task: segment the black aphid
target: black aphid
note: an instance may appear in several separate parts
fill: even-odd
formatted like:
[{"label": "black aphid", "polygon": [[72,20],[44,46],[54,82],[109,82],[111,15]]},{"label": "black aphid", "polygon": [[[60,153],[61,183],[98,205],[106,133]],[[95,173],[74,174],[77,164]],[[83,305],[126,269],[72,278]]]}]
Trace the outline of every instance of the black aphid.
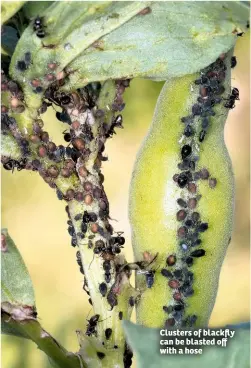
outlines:
[{"label": "black aphid", "polygon": [[194,132],[193,128],[189,125],[187,125],[184,131],[184,135],[187,137],[189,137],[193,135],[194,133]]},{"label": "black aphid", "polygon": [[118,304],[117,297],[114,293],[112,289],[113,288],[111,288],[107,296],[107,300],[110,306],[111,306],[111,310]]},{"label": "black aphid", "polygon": [[199,134],[199,142],[203,142],[205,138],[206,134],[206,131],[205,130],[201,130]]},{"label": "black aphid", "polygon": [[201,232],[205,232],[208,228],[208,224],[206,223],[201,223],[198,228],[198,231]]},{"label": "black aphid", "polygon": [[105,354],[102,352],[97,352],[97,355],[100,360],[104,359],[105,358]]},{"label": "black aphid", "polygon": [[105,331],[105,336],[107,340],[109,340],[112,334],[112,329],[111,328],[107,328]]},{"label": "black aphid", "polygon": [[99,290],[102,296],[105,297],[105,296],[107,292],[107,287],[106,283],[102,282],[99,286]]},{"label": "black aphid", "polygon": [[132,308],[135,304],[135,298],[134,300],[133,296],[131,296],[128,301],[129,304]]},{"label": "black aphid", "polygon": [[199,249],[195,250],[192,252],[190,254],[191,257],[195,257],[198,258],[204,256],[206,253],[204,249]]},{"label": "black aphid", "polygon": [[163,306],[163,310],[164,312],[169,314],[172,313],[173,309],[173,307],[171,306]]},{"label": "black aphid", "polygon": [[162,275],[167,278],[172,278],[173,276],[171,271],[170,273],[170,271],[166,269],[162,269],[161,272]]},{"label": "black aphid", "polygon": [[188,266],[189,267],[193,265],[193,258],[191,257],[189,257],[185,259],[185,261]]},{"label": "black aphid", "polygon": [[180,197],[177,201],[177,202],[180,207],[187,208],[187,203],[182,199]]},{"label": "black aphid", "polygon": [[190,145],[184,145],[181,150],[181,155],[183,160],[189,156],[191,155],[192,151],[192,149]]},{"label": "black aphid", "polygon": [[188,175],[187,177],[186,173],[182,173],[178,176],[178,180],[177,181],[180,188],[184,188],[188,182]]},{"label": "black aphid", "polygon": [[233,68],[237,65],[237,61],[236,56],[232,56],[231,59],[231,68]]}]

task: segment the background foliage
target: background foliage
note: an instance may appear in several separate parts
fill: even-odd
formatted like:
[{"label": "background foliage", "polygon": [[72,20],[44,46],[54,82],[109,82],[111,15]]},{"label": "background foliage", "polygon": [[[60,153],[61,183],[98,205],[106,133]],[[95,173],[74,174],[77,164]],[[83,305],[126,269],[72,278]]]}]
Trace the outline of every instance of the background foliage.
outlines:
[{"label": "background foliage", "polygon": [[[67,232],[64,203],[56,200],[53,191],[41,181],[40,177],[35,173],[25,171],[12,174],[3,170],[2,175],[2,226],[8,228],[20,251],[29,270],[36,292],[38,315],[44,328],[69,349],[76,350],[78,346],[75,329],[85,329],[86,321],[90,308],[86,295],[82,290],[82,279],[75,260],[75,251],[70,245],[70,238]],[[230,112],[225,133],[226,141],[233,163],[236,180],[236,219],[233,237],[222,270],[217,300],[211,319],[211,326],[224,325],[249,319],[249,197],[249,107],[250,103],[249,66],[249,38],[247,35],[238,41],[235,54],[238,59],[238,65],[233,71],[233,86],[239,88],[241,101],[236,104],[236,108]],[[127,214],[128,190],[132,168],[136,153],[147,130],[151,120],[154,108],[162,83],[140,80],[134,80],[126,94],[126,108],[124,112],[125,129],[120,131],[107,145],[108,162],[104,164],[105,186],[111,206],[111,217],[117,220],[113,222],[115,229],[125,231],[126,243],[126,257],[132,261],[132,252],[130,242],[130,230]],[[42,353],[31,342],[3,335],[3,345],[2,364],[3,368],[49,368],[47,357]],[[58,130],[59,124],[62,133],[67,127],[54,119],[54,111],[49,111],[46,115],[45,122],[52,132],[52,138],[57,143],[63,143],[63,136]]]}]

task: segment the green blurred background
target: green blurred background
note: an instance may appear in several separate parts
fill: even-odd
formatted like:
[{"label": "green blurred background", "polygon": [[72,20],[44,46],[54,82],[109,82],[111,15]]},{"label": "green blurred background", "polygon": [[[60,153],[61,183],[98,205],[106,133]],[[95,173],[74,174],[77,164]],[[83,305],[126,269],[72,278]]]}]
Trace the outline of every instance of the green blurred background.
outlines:
[{"label": "green blurred background", "polygon": [[[42,181],[38,174],[24,171],[12,173],[2,170],[2,226],[8,228],[10,234],[16,243],[29,270],[35,288],[37,309],[42,326],[71,351],[76,351],[78,346],[75,330],[85,329],[86,318],[91,309],[86,295],[82,288],[83,280],[75,260],[76,250],[70,246],[70,237],[67,231],[65,205],[62,201],[58,201],[52,189]],[[249,270],[250,266],[249,229],[249,154],[250,138],[249,131],[250,109],[250,59],[249,35],[238,40],[235,53],[238,61],[237,67],[233,70],[232,85],[240,89],[240,102],[236,102],[236,108],[230,111],[225,131],[225,139],[232,159],[236,182],[236,200],[234,233],[222,269],[217,299],[210,322],[210,326],[221,326],[226,324],[249,320],[250,314],[249,296],[250,284]],[[157,98],[163,84],[145,80],[134,80],[125,95],[126,107],[123,113],[125,129],[117,130],[117,135],[107,142],[106,152],[109,158],[108,162],[104,163],[103,170],[105,177],[105,188],[110,201],[111,215],[116,230],[125,232],[126,242],[126,256],[129,261],[133,259],[130,238],[130,228],[127,215],[128,193],[130,178],[136,154],[150,124]],[[31,342],[17,338],[6,336],[2,337],[2,368],[45,368],[50,367],[47,357]],[[63,143],[63,132],[68,126],[55,120],[53,110],[44,115],[46,127],[55,143]]]}]

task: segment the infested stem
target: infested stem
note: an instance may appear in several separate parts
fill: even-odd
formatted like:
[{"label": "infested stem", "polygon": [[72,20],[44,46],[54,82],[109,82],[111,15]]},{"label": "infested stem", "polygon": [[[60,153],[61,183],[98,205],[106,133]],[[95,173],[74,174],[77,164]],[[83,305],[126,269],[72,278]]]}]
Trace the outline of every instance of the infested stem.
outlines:
[{"label": "infested stem", "polygon": [[[67,136],[73,148],[69,147],[57,146],[51,141],[48,132],[43,131],[43,122],[40,117],[31,121],[32,133],[28,134],[27,126],[23,129],[22,121],[24,112],[15,115],[12,101],[18,93],[19,100],[13,100],[18,107],[23,95],[16,84],[14,93],[12,82],[5,78],[2,86],[4,90],[6,107],[4,105],[4,135],[16,143],[16,147],[25,158],[22,163],[15,161],[11,158],[10,151],[6,151],[6,157],[8,166],[19,169],[30,169],[38,171],[40,175],[49,186],[56,189],[57,198],[67,200],[68,231],[72,238],[72,246],[78,246],[77,259],[81,271],[84,275],[84,288],[89,294],[97,320],[93,326],[90,322],[92,315],[86,323],[86,335],[83,340],[83,334],[79,334],[82,351],[88,350],[92,357],[93,367],[99,365],[103,367],[113,364],[119,367],[123,367],[124,353],[129,364],[131,363],[131,354],[126,347],[121,319],[129,319],[138,294],[129,283],[130,269],[121,268],[126,265],[126,260],[120,253],[124,239],[121,234],[115,232],[109,222],[109,203],[104,190],[103,183],[104,178],[101,172],[102,161],[107,160],[103,155],[106,139],[112,137],[115,133],[114,129],[122,126],[122,116],[114,113],[122,110],[124,106],[122,95],[125,89],[129,85],[129,81],[108,81],[103,84],[99,93],[98,98],[90,95],[88,88],[79,89],[67,96],[58,91],[57,84],[50,87],[46,93],[47,98],[60,104],[63,100],[63,112],[68,115],[70,130]],[[105,261],[109,269],[104,266]]]},{"label": "infested stem", "polygon": [[[91,127],[92,133],[95,138],[88,146],[89,154],[87,160],[83,159],[78,162],[77,167],[79,178],[83,187],[88,185],[96,189],[92,191],[92,198],[91,203],[80,202],[73,200],[68,203],[69,210],[69,214],[76,234],[81,234],[81,228],[82,224],[78,217],[84,212],[97,214],[97,222],[89,226],[82,241],[77,235],[77,244],[78,244],[87,285],[95,314],[100,316],[97,325],[97,336],[99,341],[104,342],[105,349],[116,349],[115,355],[121,359],[122,353],[124,349],[125,340],[121,322],[119,318],[119,313],[123,313],[123,318],[130,319],[130,315],[132,310],[128,302],[130,296],[134,295],[134,290],[130,285],[127,273],[118,273],[118,269],[126,262],[123,256],[107,253],[104,249],[98,254],[94,254],[98,244],[108,244],[112,239],[113,230],[109,224],[107,216],[100,215],[100,211],[109,213],[109,204],[105,195],[104,190],[100,176],[100,166],[96,164],[100,154],[100,149],[104,144],[106,139],[102,131],[102,122],[106,122],[106,131],[109,131],[113,117],[112,104],[116,96],[116,89],[113,80],[105,83],[101,91],[95,112],[89,110],[77,116],[68,110],[69,115],[72,121],[77,119],[79,123],[91,121]],[[109,282],[105,282],[103,264],[106,259],[110,262],[110,278]],[[116,301],[114,305],[108,302],[107,297],[110,291],[116,285],[116,290],[114,297]],[[104,282],[108,290],[102,298],[99,288]],[[111,336],[107,341],[106,334],[107,328],[112,330]],[[76,138],[81,135],[81,127],[75,131]],[[83,168],[88,171],[83,174]]]}]

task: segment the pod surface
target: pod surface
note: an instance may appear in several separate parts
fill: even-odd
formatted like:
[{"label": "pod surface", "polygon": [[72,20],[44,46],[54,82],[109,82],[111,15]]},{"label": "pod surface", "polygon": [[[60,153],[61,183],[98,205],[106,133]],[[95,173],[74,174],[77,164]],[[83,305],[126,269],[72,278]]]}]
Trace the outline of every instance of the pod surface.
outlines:
[{"label": "pod surface", "polygon": [[[134,168],[131,184],[130,192],[129,215],[132,228],[132,238],[135,257],[136,261],[142,261],[145,252],[157,257],[153,262],[149,262],[148,270],[152,270],[154,274],[154,282],[152,288],[146,288],[146,274],[147,270],[137,274],[136,279],[137,286],[142,292],[141,300],[137,307],[137,322],[152,327],[159,327],[163,325],[168,317],[172,318],[173,314],[167,313],[163,310],[163,306],[173,306],[177,304],[177,299],[184,307],[183,321],[187,316],[196,316],[196,326],[206,326],[213,308],[217,292],[220,269],[224,258],[231,234],[233,220],[234,184],[231,162],[224,141],[224,126],[228,110],[221,104],[214,108],[216,114],[210,118],[210,126],[203,142],[199,143],[200,123],[200,117],[194,117],[193,127],[195,131],[193,138],[183,136],[184,126],[180,118],[189,115],[199,95],[199,87],[194,85],[194,81],[199,77],[199,73],[172,80],[165,84],[159,97],[151,126],[138,154]],[[198,158],[195,171],[207,169],[211,178],[216,178],[217,184],[213,189],[209,185],[209,179],[205,180],[193,181],[197,188],[196,194],[188,191],[187,187],[181,188],[173,179],[174,175],[182,172],[176,167],[181,161],[181,149],[184,144],[189,144],[192,148],[192,152]],[[180,237],[177,233],[182,224],[177,218],[178,211],[182,209],[177,202],[181,197],[187,204],[190,198],[196,199],[196,205],[194,209],[185,208],[188,218],[195,210],[200,216],[201,222],[208,224],[208,230],[200,233],[201,244],[185,251],[181,247],[186,238]],[[172,272],[176,270],[187,270],[193,274],[192,295],[186,298],[179,288],[172,287],[167,283],[171,281],[160,273],[163,268],[167,269]],[[205,256],[197,258],[193,257],[193,265],[188,267],[184,260],[190,253],[199,248],[205,250]],[[228,96],[230,89],[230,71],[226,73],[224,99]],[[166,266],[166,260],[169,255],[176,255],[176,264],[172,266]],[[179,315],[175,324],[180,327]],[[179,281],[179,286],[183,286],[183,281]]]}]

